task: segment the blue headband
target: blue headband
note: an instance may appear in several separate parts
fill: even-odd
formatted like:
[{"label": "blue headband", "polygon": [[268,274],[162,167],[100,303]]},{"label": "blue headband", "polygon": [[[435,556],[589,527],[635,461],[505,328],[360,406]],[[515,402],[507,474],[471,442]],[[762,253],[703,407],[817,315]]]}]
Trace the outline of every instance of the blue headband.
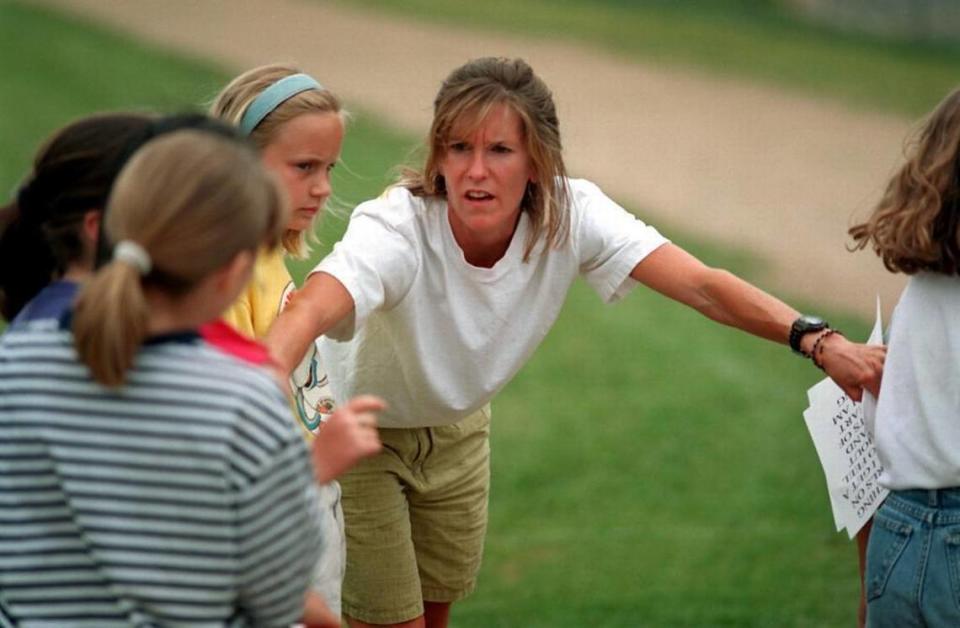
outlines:
[{"label": "blue headband", "polygon": [[313,89],[322,90],[323,88],[317,81],[308,75],[300,73],[288,76],[275,82],[257,96],[247,108],[240,120],[239,129],[243,135],[249,136],[261,121],[282,103],[299,93]]}]

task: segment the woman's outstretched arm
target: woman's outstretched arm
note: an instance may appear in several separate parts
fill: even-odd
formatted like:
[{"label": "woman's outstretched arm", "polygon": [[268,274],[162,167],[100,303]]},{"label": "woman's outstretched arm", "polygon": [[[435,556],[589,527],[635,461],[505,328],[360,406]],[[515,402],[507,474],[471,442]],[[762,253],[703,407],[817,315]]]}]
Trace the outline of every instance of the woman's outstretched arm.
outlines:
[{"label": "woman's outstretched arm", "polygon": [[[671,244],[665,244],[639,262],[631,273],[631,277],[662,294],[687,305],[716,321],[780,343],[787,344],[792,323],[800,316],[798,312],[778,299],[726,271],[708,267],[678,246]],[[838,333],[823,337],[818,355],[818,361],[830,377],[853,399],[860,401],[862,388],[878,395],[886,348],[852,343]],[[809,333],[802,338],[801,347],[805,354],[811,355],[818,333]]]}]

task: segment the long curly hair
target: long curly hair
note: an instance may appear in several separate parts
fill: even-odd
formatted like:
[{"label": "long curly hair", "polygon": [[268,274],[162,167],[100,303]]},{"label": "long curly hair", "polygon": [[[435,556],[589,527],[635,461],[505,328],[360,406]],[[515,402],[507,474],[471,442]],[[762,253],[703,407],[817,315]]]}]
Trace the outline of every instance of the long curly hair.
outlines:
[{"label": "long curly hair", "polygon": [[907,146],[906,162],[889,183],[883,196],[867,221],[850,228],[849,233],[854,239],[854,251],[871,245],[889,271],[914,274],[920,271],[928,271],[951,275],[960,275],[960,87],[945,98],[929,116],[919,133]]}]

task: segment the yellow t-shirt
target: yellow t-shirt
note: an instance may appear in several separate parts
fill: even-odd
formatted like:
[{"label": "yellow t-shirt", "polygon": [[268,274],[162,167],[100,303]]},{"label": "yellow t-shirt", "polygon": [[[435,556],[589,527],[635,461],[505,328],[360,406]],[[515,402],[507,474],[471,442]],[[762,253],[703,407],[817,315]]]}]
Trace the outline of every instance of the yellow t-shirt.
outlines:
[{"label": "yellow t-shirt", "polygon": [[[259,340],[264,337],[296,287],[284,263],[284,252],[281,247],[260,250],[254,265],[253,278],[237,299],[222,316],[223,320],[248,337]],[[323,419],[332,413],[335,405],[326,373],[319,360],[315,345],[311,345],[300,365],[293,371],[290,382],[292,396],[290,400],[292,412],[307,434],[315,433]]]},{"label": "yellow t-shirt", "polygon": [[261,249],[254,264],[253,278],[237,299],[222,315],[223,320],[248,337],[259,340],[263,338],[281,310],[287,297],[294,287],[292,279],[284,263],[284,251],[280,246],[273,249]]}]

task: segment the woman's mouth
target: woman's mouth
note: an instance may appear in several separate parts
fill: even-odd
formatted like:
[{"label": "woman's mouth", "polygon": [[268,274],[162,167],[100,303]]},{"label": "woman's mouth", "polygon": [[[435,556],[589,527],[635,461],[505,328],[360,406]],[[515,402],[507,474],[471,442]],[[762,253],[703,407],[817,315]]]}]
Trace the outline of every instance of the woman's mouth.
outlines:
[{"label": "woman's mouth", "polygon": [[465,193],[465,199],[472,201],[486,201],[491,200],[495,197],[493,195],[487,192],[478,190],[470,190]]}]

